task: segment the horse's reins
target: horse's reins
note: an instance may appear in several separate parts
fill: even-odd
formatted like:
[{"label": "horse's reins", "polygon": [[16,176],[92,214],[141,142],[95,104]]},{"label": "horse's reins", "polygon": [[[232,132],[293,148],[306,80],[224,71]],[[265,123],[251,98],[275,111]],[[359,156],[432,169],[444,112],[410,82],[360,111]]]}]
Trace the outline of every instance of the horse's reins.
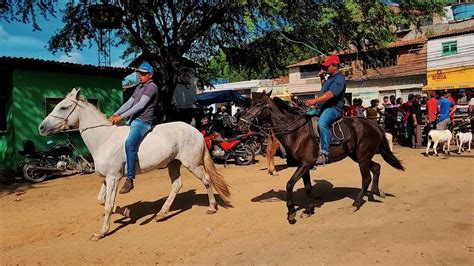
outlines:
[{"label": "horse's reins", "polygon": [[[84,108],[78,103],[80,102],[76,100],[68,97],[65,97],[76,104],[71,111],[66,117],[61,117],[50,114],[47,115],[58,119],[62,119],[63,121],[62,129],[65,129],[67,125],[68,119],[78,106],[82,108]],[[83,129],[80,130],[80,133],[82,133],[87,130],[90,129],[105,126],[112,126],[112,124],[101,124],[99,125],[87,127]]]},{"label": "horse's reins", "polygon": [[[264,133],[268,135],[271,135],[271,130],[274,130],[276,134],[277,133],[275,129],[281,128],[288,127],[291,125],[304,118],[304,116],[299,116],[299,117],[292,121],[283,125],[266,127],[265,126],[261,126],[245,119],[241,118],[239,119],[245,123],[255,127],[259,129]],[[278,133],[279,134],[283,135],[291,133],[303,126],[305,124],[302,124],[302,125],[292,130],[289,130]],[[250,113],[254,118],[257,114],[249,111],[248,111],[246,112]]]}]

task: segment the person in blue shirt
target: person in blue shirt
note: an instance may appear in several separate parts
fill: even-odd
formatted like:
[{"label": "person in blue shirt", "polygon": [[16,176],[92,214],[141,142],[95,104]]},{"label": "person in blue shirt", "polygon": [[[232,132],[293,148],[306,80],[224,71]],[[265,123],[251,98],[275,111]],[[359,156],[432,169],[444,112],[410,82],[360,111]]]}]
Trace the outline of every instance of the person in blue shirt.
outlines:
[{"label": "person in blue shirt", "polygon": [[[330,143],[331,138],[330,131],[330,125],[343,116],[343,109],[345,101],[346,81],[345,77],[339,70],[340,61],[339,57],[335,55],[332,55],[327,57],[325,61],[322,63],[323,69],[320,73],[321,80],[323,84],[319,96],[314,99],[310,99],[304,103],[308,106],[312,106],[318,104],[320,107],[320,117],[318,122],[318,126],[320,134],[320,150],[319,155],[316,161],[316,165],[321,165],[328,162]],[[330,76],[326,81],[324,78],[327,72]]]},{"label": "person in blue shirt", "polygon": [[454,104],[449,100],[446,97],[446,92],[444,91],[440,91],[439,95],[438,104],[438,117],[436,121],[437,122],[436,127],[437,130],[446,130],[448,125],[451,121],[450,116],[455,112],[456,108]]}]

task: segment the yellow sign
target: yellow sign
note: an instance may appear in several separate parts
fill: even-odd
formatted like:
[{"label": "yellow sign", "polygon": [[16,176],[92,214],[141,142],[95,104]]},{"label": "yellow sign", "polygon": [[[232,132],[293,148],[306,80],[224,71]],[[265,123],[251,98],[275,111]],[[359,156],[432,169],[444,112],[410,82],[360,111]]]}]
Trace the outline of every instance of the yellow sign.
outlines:
[{"label": "yellow sign", "polygon": [[453,89],[470,88],[474,88],[474,66],[467,66],[463,67],[459,67],[443,69],[432,70],[428,70],[427,79],[428,85],[424,86],[422,90],[436,90]]}]

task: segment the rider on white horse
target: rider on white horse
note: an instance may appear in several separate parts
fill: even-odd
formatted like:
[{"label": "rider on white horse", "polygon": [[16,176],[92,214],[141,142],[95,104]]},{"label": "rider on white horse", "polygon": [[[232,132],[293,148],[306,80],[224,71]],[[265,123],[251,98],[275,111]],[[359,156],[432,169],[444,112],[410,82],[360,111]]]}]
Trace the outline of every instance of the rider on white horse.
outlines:
[{"label": "rider on white horse", "polygon": [[128,101],[121,106],[109,119],[112,124],[116,124],[122,120],[130,117],[126,124],[130,126],[130,131],[126,140],[125,144],[127,171],[127,178],[123,186],[120,191],[121,194],[127,193],[134,188],[133,180],[135,178],[137,154],[137,150],[138,146],[152,126],[154,118],[154,111],[156,104],[156,99],[158,94],[158,90],[152,79],[153,73],[153,68],[149,63],[143,62],[136,71],[139,77],[140,84],[136,88],[133,94]]}]

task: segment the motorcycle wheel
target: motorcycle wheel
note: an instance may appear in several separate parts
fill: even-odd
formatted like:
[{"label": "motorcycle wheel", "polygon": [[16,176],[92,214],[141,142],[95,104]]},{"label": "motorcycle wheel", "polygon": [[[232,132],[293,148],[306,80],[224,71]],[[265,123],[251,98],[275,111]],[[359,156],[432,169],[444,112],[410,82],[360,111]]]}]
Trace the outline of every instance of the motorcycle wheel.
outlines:
[{"label": "motorcycle wheel", "polygon": [[236,152],[235,160],[237,165],[249,165],[253,163],[255,159],[255,154],[253,150],[248,146],[241,146]]},{"label": "motorcycle wheel", "polygon": [[[83,174],[90,174],[95,172],[95,168],[93,163],[87,162],[83,159],[79,157],[78,160],[78,164],[80,169],[80,173]],[[90,167],[88,165],[89,163]]]},{"label": "motorcycle wheel", "polygon": [[34,169],[36,167],[40,166],[40,162],[29,162],[24,165],[23,170],[23,175],[25,179],[32,182],[37,183],[44,181],[48,176],[47,172],[46,171]]},{"label": "motorcycle wheel", "polygon": [[255,154],[256,155],[260,154],[262,151],[262,144],[259,142],[255,140],[253,140],[251,141],[247,144],[251,147]]}]

